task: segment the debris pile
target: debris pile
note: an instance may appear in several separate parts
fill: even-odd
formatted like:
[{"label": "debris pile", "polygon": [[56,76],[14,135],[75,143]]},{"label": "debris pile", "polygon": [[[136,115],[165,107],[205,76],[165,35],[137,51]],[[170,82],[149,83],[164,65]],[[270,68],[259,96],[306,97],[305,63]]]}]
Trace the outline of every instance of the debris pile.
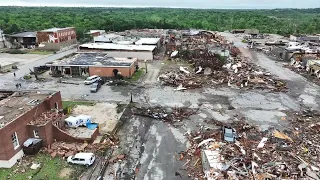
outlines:
[{"label": "debris pile", "polygon": [[[235,121],[230,125],[234,128],[227,127],[227,125],[220,122],[216,124],[222,125],[222,128],[215,129],[202,127],[196,132],[186,133],[191,145],[185,152],[180,152],[180,160],[186,161],[183,166],[189,176],[193,179],[273,179],[297,179],[301,178],[314,179],[320,179],[320,147],[319,136],[316,132],[320,130],[319,115],[317,123],[313,122],[303,130],[296,127],[294,132],[282,132],[272,128],[261,133],[257,127],[247,124],[243,120]],[[303,126],[303,123],[299,125]]]},{"label": "debris pile", "polygon": [[132,109],[132,113],[136,115],[144,116],[156,119],[162,120],[162,121],[171,123],[183,121],[181,120],[186,119],[197,112],[198,111],[194,109],[182,108],[176,108],[170,109],[172,108],[165,108],[161,107],[157,106],[159,107],[136,107]]},{"label": "debris pile", "polygon": [[66,158],[75,154],[78,152],[84,152],[84,149],[89,145],[86,143],[80,143],[72,142],[74,143],[62,142],[54,142],[46,148],[43,150],[50,154],[52,158],[56,157],[57,156],[62,157],[66,157]]},{"label": "debris pile", "polygon": [[292,59],[290,63],[284,63],[284,65],[283,66],[288,68],[297,73],[303,76],[314,83],[316,83],[320,85],[320,57],[312,54],[308,55],[309,54],[304,54],[303,56],[304,60],[303,61],[301,56],[293,58]]},{"label": "debris pile", "polygon": [[46,148],[44,148],[44,151],[51,155],[52,158],[57,157],[55,156],[66,158],[80,152],[92,152],[97,153],[102,152],[106,149],[104,148],[110,147],[117,144],[117,141],[113,138],[107,138],[102,141],[97,143],[95,143],[89,144],[85,142],[86,143],[68,142],[62,142],[58,141],[53,143]]},{"label": "debris pile", "polygon": [[[202,86],[202,82],[200,78],[196,79],[195,75],[192,73],[187,74],[180,72],[169,72],[167,73],[161,74],[158,78],[159,82],[160,80],[163,85],[171,86],[175,87],[180,86],[184,88],[192,89],[197,88],[201,88]],[[177,90],[180,90],[178,87]]]},{"label": "debris pile", "polygon": [[[264,71],[253,63],[251,63],[249,59],[242,56],[241,51],[230,42],[223,37],[211,32],[200,31],[195,34],[190,34],[185,37],[183,35],[181,39],[174,38],[173,41],[179,41],[180,46],[174,49],[174,50],[171,54],[170,58],[180,58],[193,66],[192,70],[187,71],[179,69],[168,71],[160,75],[158,79],[164,85],[176,87],[176,90],[180,90],[200,88],[206,85],[210,86],[217,85],[227,85],[230,87],[250,89],[257,88],[266,89],[276,91],[286,91],[286,84],[282,81],[272,77],[270,73]],[[168,48],[170,51],[171,47]]]},{"label": "debris pile", "polygon": [[225,64],[224,67],[228,70],[229,76],[225,79],[227,80],[228,86],[237,85],[235,86],[243,88],[245,87],[251,89],[255,89],[259,88],[264,89],[269,89],[275,91],[285,91],[287,90],[285,82],[270,75],[272,74],[268,72],[266,72],[253,63],[249,62],[250,61],[246,58],[242,57],[243,58],[235,58],[234,62]]},{"label": "debris pile", "polygon": [[55,111],[48,111],[44,112],[36,119],[30,122],[29,125],[43,125],[50,121],[57,121],[63,119],[64,115],[62,112],[58,112],[54,110]]},{"label": "debris pile", "polygon": [[228,63],[222,66],[224,69],[220,69],[220,64],[210,63],[212,64],[205,64],[209,61],[199,61],[204,63],[196,67],[196,69],[192,70],[180,66],[179,71],[172,71],[161,74],[158,78],[161,84],[174,87],[177,87],[176,90],[193,89],[202,87],[205,85],[213,86],[211,85],[227,85],[230,87],[250,89],[266,89],[274,91],[286,91],[287,89],[285,82],[272,76],[269,72],[265,72],[263,69],[259,68],[254,64],[249,62],[246,58],[236,58],[233,63]]}]

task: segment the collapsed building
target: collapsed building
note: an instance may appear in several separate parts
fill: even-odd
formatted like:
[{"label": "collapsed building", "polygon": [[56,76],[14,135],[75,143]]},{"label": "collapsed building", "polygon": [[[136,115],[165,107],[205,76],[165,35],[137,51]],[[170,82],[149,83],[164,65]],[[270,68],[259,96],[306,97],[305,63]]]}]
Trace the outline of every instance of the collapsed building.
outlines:
[{"label": "collapsed building", "polygon": [[56,141],[77,142],[92,142],[98,134],[98,128],[94,129],[89,132],[85,133],[88,136],[77,136],[65,128],[64,115],[61,111],[62,107],[61,95],[60,92],[46,91],[15,91],[17,92],[2,90],[0,92],[0,136],[2,137],[0,140],[0,168],[11,168],[24,154],[33,153],[40,150],[41,147],[47,147]]},{"label": "collapsed building", "polygon": [[43,140],[43,145],[50,145],[53,141],[53,137],[51,133],[53,128],[39,127],[33,127],[27,126],[30,122],[38,118],[43,112],[48,111],[52,109],[58,109],[62,107],[61,97],[60,92],[34,92],[28,91],[22,92],[0,91],[0,121],[1,125],[0,130],[1,139],[0,142],[1,146],[0,151],[0,167],[4,167],[8,168],[12,166],[23,156],[22,143],[26,141],[28,138],[38,136]]},{"label": "collapsed building", "polygon": [[[192,67],[181,67],[164,73],[159,76],[158,80],[164,85],[176,87],[176,90],[180,90],[198,88],[208,85],[228,85],[229,87],[244,88],[266,88],[275,91],[285,91],[286,87],[284,82],[274,77],[269,73],[260,68],[241,55],[240,50],[234,46],[232,42],[228,42],[221,36],[213,32],[205,31],[197,31],[191,30],[189,31],[183,31],[179,34],[175,32],[171,34],[167,46],[167,53],[173,61],[183,60],[189,63]],[[168,44],[172,44],[177,45],[178,41],[180,46],[168,46]]]},{"label": "collapsed building", "polygon": [[28,48],[34,48],[36,44],[36,32],[22,32],[20,33],[8,35],[5,35],[7,41],[6,45],[10,48],[21,48],[19,47]]}]

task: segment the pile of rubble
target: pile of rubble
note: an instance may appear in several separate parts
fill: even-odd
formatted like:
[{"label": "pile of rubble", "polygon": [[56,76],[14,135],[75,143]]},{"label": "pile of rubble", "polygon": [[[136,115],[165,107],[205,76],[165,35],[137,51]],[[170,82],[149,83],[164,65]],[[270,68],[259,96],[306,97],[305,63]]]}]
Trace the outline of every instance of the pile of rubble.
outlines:
[{"label": "pile of rubble", "polygon": [[182,108],[176,108],[170,109],[172,108],[165,108],[161,107],[157,106],[159,107],[136,107],[132,109],[132,113],[136,115],[144,116],[156,119],[161,120],[165,122],[173,123],[176,122],[180,122],[184,119],[186,119],[197,112],[198,111],[194,109]]},{"label": "pile of rubble", "polygon": [[55,110],[51,111],[47,111],[42,113],[38,118],[34,120],[29,123],[31,125],[43,125],[50,121],[56,121],[60,120],[64,118],[64,114],[62,112],[58,112]]},{"label": "pile of rubble", "polygon": [[97,153],[105,151],[106,148],[117,144],[118,141],[114,138],[106,138],[100,142],[89,144],[85,142],[86,143],[68,142],[62,142],[58,141],[53,143],[46,148],[44,148],[44,151],[51,155],[52,158],[56,157],[56,156],[64,158],[66,158],[80,152],[90,152]]},{"label": "pile of rubble", "polygon": [[[290,69],[295,72],[303,76],[314,83],[320,85],[320,58],[316,56],[312,59],[303,61],[294,59],[289,63],[284,63],[283,66]],[[304,58],[308,58],[308,56],[306,55],[305,54]],[[309,58],[313,58],[311,57],[310,57]],[[306,62],[308,63],[305,63]]]},{"label": "pile of rubble", "polygon": [[52,159],[53,158],[57,156],[60,157],[64,157],[66,158],[75,154],[78,152],[84,152],[84,150],[87,146],[89,144],[85,143],[78,143],[74,142],[70,143],[66,142],[54,142],[46,148],[44,150],[51,155]]},{"label": "pile of rubble", "polygon": [[316,132],[320,130],[320,115],[317,121],[308,126],[303,126],[307,129],[300,129],[303,124],[295,121],[299,126],[294,125],[294,131],[281,132],[271,127],[268,131],[260,132],[258,128],[248,124],[243,121],[236,121],[231,124],[232,128],[226,124],[220,122],[215,124],[222,125],[222,128],[215,129],[202,127],[196,132],[186,133],[191,145],[186,151],[180,153],[180,160],[186,161],[183,166],[188,176],[194,179],[262,179],[320,179],[320,147],[319,136]]},{"label": "pile of rubble", "polygon": [[[224,65],[217,63],[206,63],[209,61],[199,61],[197,68],[191,71],[188,68],[180,66],[179,71],[172,71],[161,74],[157,79],[164,85],[176,87],[176,90],[182,90],[189,89],[200,88],[206,85],[212,86],[213,85],[228,85],[229,87],[251,89],[266,89],[274,91],[285,91],[287,90],[285,82],[272,76],[269,72],[265,72],[263,69],[259,68],[254,64],[249,62],[246,58],[235,58],[233,63],[228,63]],[[219,62],[221,60],[216,60]]]},{"label": "pile of rubble", "polygon": [[[282,81],[272,77],[270,73],[262,71],[262,69],[250,62],[248,58],[241,56],[241,51],[230,42],[226,40],[222,37],[210,32],[201,32],[201,33],[181,39],[181,45],[171,54],[171,58],[175,58],[179,57],[193,66],[192,70],[189,70],[185,67],[180,67],[180,69],[166,72],[160,75],[158,79],[162,84],[170,86],[177,87],[177,90],[200,88],[206,85],[212,86],[213,85],[227,85],[231,87],[251,89],[256,88],[266,89],[274,91],[286,91],[286,84]],[[229,53],[232,57],[228,57]]]},{"label": "pile of rubble", "polygon": [[283,81],[272,76],[271,73],[265,71],[249,61],[248,58],[241,57],[239,58],[235,58],[233,63],[228,63],[224,65],[224,68],[226,68],[229,74],[226,78],[229,87],[235,85],[236,87],[254,89],[260,88],[261,89],[267,89],[275,91],[285,91],[287,90],[286,83]]}]

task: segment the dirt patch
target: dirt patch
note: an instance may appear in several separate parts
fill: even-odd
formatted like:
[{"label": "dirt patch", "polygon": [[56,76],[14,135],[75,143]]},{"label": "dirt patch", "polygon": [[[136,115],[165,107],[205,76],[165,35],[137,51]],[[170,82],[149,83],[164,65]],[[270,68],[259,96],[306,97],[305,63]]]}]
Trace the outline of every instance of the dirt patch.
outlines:
[{"label": "dirt patch", "polygon": [[60,171],[59,176],[59,177],[63,178],[67,178],[72,174],[74,170],[70,168],[64,168]]},{"label": "dirt patch", "polygon": [[99,125],[99,131],[102,133],[108,133],[112,131],[118,122],[118,121],[121,116],[122,112],[118,114],[118,105],[114,103],[97,103],[97,104],[93,106],[89,106],[77,105],[73,110],[71,115],[76,116],[82,114],[91,116],[92,120],[92,122],[100,124]]}]

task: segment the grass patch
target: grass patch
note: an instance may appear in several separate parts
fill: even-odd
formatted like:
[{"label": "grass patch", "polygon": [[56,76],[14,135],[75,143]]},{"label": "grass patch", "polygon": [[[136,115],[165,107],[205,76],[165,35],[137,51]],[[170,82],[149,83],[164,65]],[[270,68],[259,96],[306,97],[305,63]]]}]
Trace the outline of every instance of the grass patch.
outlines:
[{"label": "grass patch", "polygon": [[28,51],[27,54],[34,54],[45,55],[49,55],[54,53],[51,51],[44,51],[34,50],[32,51]]},{"label": "grass patch", "polygon": [[90,101],[62,101],[62,105],[64,109],[67,108],[71,108],[71,110],[74,106],[78,105],[93,106],[97,103]]},{"label": "grass patch", "polygon": [[128,78],[128,82],[129,81],[133,82],[139,80],[144,73],[145,75],[145,68],[141,68],[139,69],[133,74],[131,78]]},{"label": "grass patch", "polygon": [[[24,180],[29,178],[30,176],[34,180],[46,179],[55,180],[60,180],[77,179],[85,168],[85,167],[73,165],[69,165],[66,161],[62,159],[57,157],[55,158],[51,158],[51,156],[47,154],[41,153],[36,154],[38,155],[32,156],[27,156],[23,158],[21,164],[17,164],[11,168],[7,169],[2,168],[1,170],[0,168],[0,179],[5,179]],[[69,168],[73,170],[73,173],[68,177],[60,177],[59,175],[62,169],[64,169],[65,168]],[[41,164],[40,168],[34,170],[30,168],[32,164],[33,163],[39,163]]]}]

